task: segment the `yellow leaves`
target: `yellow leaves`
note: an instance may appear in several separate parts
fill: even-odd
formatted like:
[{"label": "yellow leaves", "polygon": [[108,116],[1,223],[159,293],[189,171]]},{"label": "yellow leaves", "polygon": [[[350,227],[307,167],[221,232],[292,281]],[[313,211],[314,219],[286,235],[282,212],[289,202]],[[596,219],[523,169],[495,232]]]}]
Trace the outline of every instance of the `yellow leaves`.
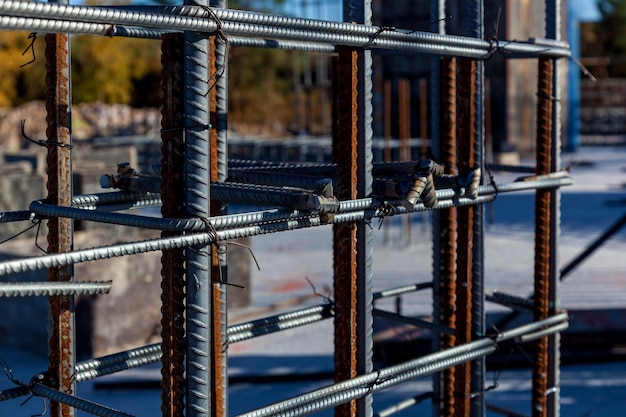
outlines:
[{"label": "yellow leaves", "polygon": [[101,101],[109,103],[119,103],[126,104],[131,102],[133,98],[133,83],[151,73],[160,73],[160,42],[143,39],[117,38],[111,38],[87,36],[82,36],[73,39],[72,58],[72,69],[74,101],[79,102]]},{"label": "yellow leaves", "polygon": [[[71,37],[72,59],[72,83],[73,99],[74,103],[97,101],[126,104],[131,103],[134,95],[133,84],[150,74],[160,74],[160,42],[145,39],[113,38],[90,36]],[[10,107],[21,104],[26,101],[45,98],[45,50],[44,34],[38,36],[32,50],[28,49],[32,40],[27,32],[17,32],[1,31],[0,36],[0,107]],[[33,50],[37,59],[23,68],[20,67],[33,59]]]},{"label": "yellow leaves", "polygon": [[29,76],[28,73],[36,73],[39,78],[43,70],[42,64],[35,62],[25,67],[21,68],[22,65],[26,64],[33,59],[33,53],[39,58],[43,59],[43,42],[36,42],[33,46],[34,49],[28,49],[32,41],[29,37],[29,32],[14,32],[2,31],[0,34],[0,107],[9,107],[22,102],[30,98],[34,89],[43,87],[43,82]]}]

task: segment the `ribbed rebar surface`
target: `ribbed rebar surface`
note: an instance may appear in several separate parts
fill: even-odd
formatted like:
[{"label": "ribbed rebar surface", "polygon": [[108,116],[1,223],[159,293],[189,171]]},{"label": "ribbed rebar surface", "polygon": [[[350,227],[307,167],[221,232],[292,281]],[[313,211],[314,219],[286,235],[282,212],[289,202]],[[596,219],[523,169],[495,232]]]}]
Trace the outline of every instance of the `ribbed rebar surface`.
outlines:
[{"label": "ribbed rebar surface", "polygon": [[[212,415],[220,417],[227,415],[227,401],[228,395],[226,346],[228,346],[227,323],[226,284],[228,280],[226,264],[226,253],[220,253],[217,246],[213,246],[211,250],[211,307],[212,351],[211,355],[212,381]],[[210,135],[210,178],[213,183],[223,183],[227,176],[227,113],[228,109],[226,96],[228,79],[227,74],[226,43],[228,38],[222,33],[218,32],[210,38],[209,71],[209,107],[211,124]],[[214,198],[210,205],[210,212],[212,217],[226,214],[226,203]],[[218,10],[226,6],[226,2],[222,0],[211,0],[210,5]]]},{"label": "ribbed rebar surface", "polygon": [[111,287],[111,281],[105,282],[13,282],[0,282],[0,297],[19,297],[42,296],[59,296],[82,295],[95,295],[108,293]]},{"label": "ribbed rebar surface", "polygon": [[[473,246],[474,238],[473,233],[474,211],[472,206],[458,208],[457,239],[456,320],[456,344],[463,344],[472,340],[472,308],[473,256]],[[457,116],[458,165],[459,175],[466,175],[474,166],[475,98],[475,61],[470,59],[460,59],[459,66],[457,101],[458,105]],[[468,416],[470,404],[470,363],[462,363],[455,368],[455,398],[454,415],[460,417]]]},{"label": "ribbed rebar surface", "polygon": [[[184,123],[183,112],[184,105],[183,98],[183,34],[169,34],[163,36],[161,47],[162,53],[162,74],[161,87],[162,91],[161,124],[162,128],[161,165],[161,193],[162,205],[161,212],[164,218],[186,218],[184,203],[184,133],[182,127]],[[185,254],[183,248],[175,248],[162,251],[161,311],[162,363],[161,373],[162,377],[161,409],[163,417],[181,417],[184,413],[185,373],[185,296],[184,292],[185,284]],[[161,236],[165,238],[175,236],[174,232],[163,232]]]},{"label": "ribbed rebar surface", "polygon": [[[538,190],[536,194],[535,207],[535,266],[534,289],[534,320],[541,320],[547,317],[549,312],[551,234],[551,190]],[[543,57],[538,60],[537,124],[536,164],[538,175],[547,174],[551,171],[553,103],[553,62],[551,58]],[[533,365],[532,413],[533,417],[547,417],[548,361],[548,337],[542,337],[536,343]]]},{"label": "ribbed rebar surface", "polygon": [[[457,212],[456,207],[439,211],[440,273],[439,295],[440,299],[440,324],[453,329],[456,325],[456,261],[457,229]],[[444,166],[446,174],[456,174],[456,150],[457,146],[456,123],[456,99],[457,67],[456,58],[441,59],[441,110],[440,114],[441,132],[439,155]],[[441,404],[440,415],[445,416],[453,416],[455,396],[454,391],[454,369],[450,368],[442,371],[441,392]],[[442,334],[440,338],[441,348],[448,348],[455,345],[455,335]]]},{"label": "ribbed rebar surface", "polygon": [[[189,216],[205,219],[210,216],[210,178],[209,131],[210,127],[209,108],[209,72],[208,37],[206,33],[184,31],[184,88],[185,166],[185,205]],[[210,248],[204,244],[187,248],[186,264],[187,268],[186,303],[187,320],[186,325],[187,342],[186,373],[186,417],[209,417],[211,413],[211,379],[213,371],[211,367],[211,315]],[[186,5],[209,6],[208,0],[186,1]],[[203,19],[216,29],[217,24],[211,19]]]},{"label": "ribbed rebar surface", "polygon": [[[357,359],[356,355],[357,337],[356,331],[357,323],[357,225],[353,223],[333,225],[333,249],[335,312],[334,340],[335,350],[334,360],[335,378],[337,382],[353,378],[357,375]],[[338,175],[336,195],[340,199],[355,199],[357,195],[357,91],[358,51],[351,49],[343,48],[339,50],[336,73],[341,77],[337,85],[335,108],[348,108],[353,110],[338,112],[336,121],[337,131],[333,141],[333,157],[338,169]],[[337,417],[348,417],[356,414],[356,402],[350,402],[336,408]]]},{"label": "ribbed rebar surface", "polygon": [[[46,136],[49,143],[46,160],[47,164],[47,201],[51,204],[62,206],[70,206],[72,197],[72,179],[70,123],[71,97],[70,99],[69,36],[62,34],[51,34],[45,36],[46,76],[46,119],[47,123]],[[52,386],[62,391],[71,393],[75,391],[75,385],[71,373],[75,363],[74,316],[74,300],[72,295],[56,295],[49,298],[51,327],[49,333],[49,369]],[[71,219],[55,217],[48,219],[48,253],[67,253],[73,249],[73,227]],[[52,282],[68,282],[73,280],[73,268],[69,265],[50,268],[48,280]],[[76,414],[71,406],[51,400],[50,413],[53,417],[71,417]]]},{"label": "ribbed rebar surface", "polygon": [[[493,45],[486,40],[416,31],[406,31],[394,30],[379,32],[377,26],[343,24],[305,19],[297,19],[230,10],[219,14],[223,30],[230,35],[241,35],[313,42],[356,47],[378,48],[392,50],[482,58],[492,51]],[[0,0],[0,12],[16,16],[0,16],[0,28],[43,32],[88,33],[104,35],[126,30],[131,35],[140,35],[123,25],[214,33],[218,25],[204,9],[187,8],[179,13],[175,10],[164,13],[133,11],[129,8],[123,9],[101,8],[81,6],[63,6],[34,2],[22,2],[14,0]],[[566,45],[556,43],[552,45],[538,45],[514,42],[508,42],[499,46],[500,51],[519,55],[541,54],[563,57],[571,56]],[[145,36],[156,36],[146,31]]]}]

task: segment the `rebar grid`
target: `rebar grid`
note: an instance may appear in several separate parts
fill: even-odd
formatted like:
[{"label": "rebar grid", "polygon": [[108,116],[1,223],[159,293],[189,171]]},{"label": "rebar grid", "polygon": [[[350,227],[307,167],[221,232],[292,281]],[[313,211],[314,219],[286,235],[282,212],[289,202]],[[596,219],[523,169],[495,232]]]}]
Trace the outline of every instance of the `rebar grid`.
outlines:
[{"label": "rebar grid", "polygon": [[[49,200],[32,202],[31,211],[0,213],[0,222],[47,218],[67,223],[79,219],[163,230],[161,239],[0,262],[0,275],[40,268],[71,269],[72,264],[163,249],[163,348],[150,346],[110,361],[91,361],[73,376],[78,381],[160,360],[163,351],[163,408],[163,415],[182,415],[184,406],[189,416],[226,416],[226,376],[225,347],[232,342],[314,322],[336,315],[355,326],[335,331],[344,340],[336,356],[336,376],[347,370],[337,385],[245,415],[300,415],[343,404],[337,414],[371,416],[371,393],[401,382],[455,367],[463,370],[463,388],[457,390],[456,414],[476,416],[481,405],[466,406],[469,362],[492,352],[498,341],[520,337],[519,341],[544,340],[567,327],[566,317],[549,309],[532,323],[490,338],[480,338],[480,313],[464,312],[466,326],[430,326],[444,335],[453,327],[475,334],[455,340],[458,346],[376,372],[371,372],[371,321],[374,313],[371,301],[382,295],[371,293],[371,231],[367,223],[374,217],[434,209],[419,201],[413,206],[372,198],[372,174],[380,169],[371,163],[371,48],[482,59],[496,51],[545,56],[547,61],[570,55],[562,42],[510,43],[494,46],[473,32],[467,37],[383,29],[370,25],[369,0],[346,2],[346,24],[221,9],[226,2],[214,1],[210,5],[218,8],[208,12],[206,4],[149,8],[98,8],[0,0],[0,28],[26,28],[37,31],[156,37],[168,31],[185,31],[185,50],[175,53],[176,46],[164,38],[163,54],[173,67],[185,63],[183,80],[172,81],[177,75],[164,72],[163,155],[163,212],[164,219],[105,212],[158,203],[160,197],[143,193],[113,193],[108,197],[77,196],[61,204]],[[225,34],[235,44],[330,52],[339,50],[339,60],[351,63],[337,72],[350,83],[334,86],[347,98],[335,108],[334,156],[348,149],[337,166],[313,167],[270,163],[261,167],[267,170],[310,174],[316,170],[336,176],[340,200],[330,216],[315,206],[296,210],[285,208],[224,216],[210,188],[226,178],[227,166],[225,142],[226,77],[220,74],[224,51],[216,40]],[[322,225],[332,223],[337,231],[334,252],[337,265],[348,260],[350,269],[336,268],[336,294],[342,294],[339,305],[328,304],[227,329],[224,290],[227,278],[215,246],[224,240]],[[472,228],[482,205],[498,193],[530,189],[550,195],[571,181],[566,174],[555,172],[554,159],[545,165],[538,162],[536,176],[516,183],[479,187],[476,199],[466,198],[453,188],[436,191],[439,213],[462,206],[469,218],[445,219],[446,228],[459,224],[476,234],[461,246],[482,245],[480,226]],[[465,171],[481,165],[482,94],[460,94],[474,103],[460,103],[460,109],[477,109],[477,118],[459,116],[459,139],[476,149],[460,150],[459,169]],[[36,383],[0,393],[0,400],[31,392],[100,415],[126,415],[76,398],[71,388],[65,394]],[[182,250],[187,249],[188,338],[182,337],[181,282],[167,276],[182,277]],[[467,259],[457,264],[468,270],[463,307],[476,309],[477,298],[470,296],[476,260]],[[537,229],[537,234],[549,234],[549,263],[554,263],[555,202],[550,199],[547,229]],[[79,290],[72,285],[62,289],[50,284],[37,289],[35,295],[55,293],[72,294]],[[182,397],[182,359],[187,346],[187,405]],[[468,2],[469,20],[481,20],[482,1]],[[185,159],[175,161],[180,145],[172,145],[171,136],[181,136],[185,132]],[[236,187],[231,190],[246,202],[269,190],[261,187],[244,195]],[[483,83],[479,66],[477,82],[463,72],[460,78],[479,91]],[[473,389],[485,381],[479,366],[472,378]],[[53,173],[51,182],[69,183],[62,173]],[[554,125],[544,133],[551,143],[555,135]],[[554,299],[554,288],[548,288],[548,300]],[[241,38],[233,35],[265,37],[273,39]],[[10,294],[24,295],[26,286]],[[481,31],[480,24],[470,23],[471,29]],[[454,317],[443,308],[443,319]],[[446,145],[440,152],[455,153]],[[480,273],[473,280],[482,285]],[[454,99],[444,105],[454,108]],[[448,120],[448,131],[456,123]],[[64,83],[54,80],[55,89]],[[394,288],[389,294],[405,291]],[[473,253],[462,249],[463,256]]]},{"label": "rebar grid", "polygon": [[376,392],[407,381],[433,374],[451,366],[457,365],[491,353],[497,349],[497,344],[504,341],[514,339],[524,334],[543,328],[552,330],[567,320],[567,314],[562,313],[538,322],[527,324],[498,334],[491,337],[486,337],[392,366],[359,376],[355,378],[313,391],[309,393],[242,414],[236,417],[293,417],[326,409],[362,396],[367,393]]}]

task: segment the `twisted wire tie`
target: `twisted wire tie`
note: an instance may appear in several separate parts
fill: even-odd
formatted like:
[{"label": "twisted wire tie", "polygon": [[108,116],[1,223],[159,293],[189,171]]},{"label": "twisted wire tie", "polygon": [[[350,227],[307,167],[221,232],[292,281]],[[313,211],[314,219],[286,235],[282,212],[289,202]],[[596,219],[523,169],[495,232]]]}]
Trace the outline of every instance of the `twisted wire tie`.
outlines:
[{"label": "twisted wire tie", "polygon": [[39,139],[37,140],[31,138],[26,134],[25,129],[25,120],[21,120],[21,133],[24,138],[29,141],[40,146],[44,146],[51,145],[56,146],[62,148],[67,148],[68,150],[72,149],[72,145],[55,141]]}]

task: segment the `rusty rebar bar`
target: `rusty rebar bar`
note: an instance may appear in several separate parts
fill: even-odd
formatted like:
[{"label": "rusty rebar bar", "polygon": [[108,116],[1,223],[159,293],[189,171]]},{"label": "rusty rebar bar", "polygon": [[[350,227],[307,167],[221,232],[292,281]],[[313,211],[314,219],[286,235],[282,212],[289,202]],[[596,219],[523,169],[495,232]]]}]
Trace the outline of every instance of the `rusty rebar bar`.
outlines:
[{"label": "rusty rebar bar", "polygon": [[[469,207],[458,208],[457,237],[456,322],[456,344],[462,344],[470,342],[472,338],[472,301],[474,221],[474,207]],[[470,170],[474,168],[475,142],[475,97],[476,61],[469,59],[460,59],[459,66],[457,100],[457,115],[458,169],[460,175],[467,175]],[[468,416],[470,408],[470,378],[471,364],[467,362],[455,367],[455,416]]]},{"label": "rusty rebar bar", "polygon": [[[440,271],[440,279],[439,292],[440,306],[439,319],[442,326],[454,328],[456,324],[456,255],[457,233],[457,208],[450,208],[439,211]],[[441,109],[440,113],[441,133],[439,154],[441,161],[445,167],[445,174],[456,174],[456,158],[456,73],[457,69],[456,58],[443,58],[441,62]],[[452,416],[454,408],[454,371],[451,367],[442,372],[441,379],[441,406],[440,415],[445,416]],[[440,347],[445,349],[455,346],[455,335],[440,335]]]},{"label": "rusty rebar bar", "polygon": [[[535,261],[534,284],[534,320],[538,321],[548,316],[549,310],[551,237],[551,190],[537,190],[535,204]],[[553,60],[542,56],[538,61],[537,120],[536,145],[536,172],[538,176],[550,173],[552,166],[551,158],[552,150],[553,92]],[[547,417],[548,365],[548,337],[542,337],[536,343],[533,367],[532,412],[533,417]]]},{"label": "rusty rebar bar", "polygon": [[[45,37],[46,72],[47,154],[47,200],[51,205],[71,206],[72,192],[71,138],[70,133],[71,117],[69,36],[65,34],[50,34]],[[72,295],[49,297],[51,327],[49,331],[49,374],[51,387],[70,394],[75,393],[75,384],[72,377],[75,361],[74,299]],[[48,253],[65,253],[73,250],[73,224],[71,219],[54,217],[48,219]],[[49,282],[66,282],[73,281],[73,267],[69,265],[50,268],[48,278]],[[51,400],[50,415],[54,417],[70,417],[75,415],[74,409],[66,404]]]},{"label": "rusty rebar bar", "polygon": [[[184,197],[184,172],[183,129],[175,129],[183,125],[183,34],[169,34],[162,37],[162,79],[161,83],[162,95],[161,121],[162,131],[161,181],[162,215],[166,218],[183,218],[187,215],[183,205]],[[162,376],[161,409],[163,417],[182,417],[184,413],[185,378],[184,380],[185,362],[184,326],[185,322],[185,257],[184,248],[162,250],[161,312],[162,362],[161,372]],[[161,236],[165,238],[176,235],[176,233],[163,231]]]},{"label": "rusty rebar bar", "polygon": [[[353,222],[333,225],[333,251],[335,310],[334,337],[335,353],[334,357],[335,381],[339,382],[356,377],[357,373],[356,341],[357,263],[357,225]],[[337,112],[336,135],[333,139],[333,158],[338,167],[338,177],[336,194],[339,199],[353,199],[357,197],[357,91],[358,51],[348,48],[341,48],[336,61],[337,84],[335,82],[335,107],[342,110]],[[356,414],[356,401],[351,401],[336,408],[335,417],[351,416]]]},{"label": "rusty rebar bar", "polygon": [[[212,417],[225,417],[227,413],[227,363],[226,348],[228,344],[227,327],[227,304],[225,283],[227,282],[226,253],[221,253],[218,249],[218,245],[213,245],[211,249],[211,310],[212,329],[211,348],[212,374],[211,383]],[[226,96],[227,73],[226,69],[227,61],[225,56],[226,50],[225,40],[218,34],[210,38],[209,45],[209,83],[211,88],[209,92],[209,114],[211,125],[209,133],[210,149],[209,161],[210,167],[210,181],[215,182],[224,182],[227,176],[226,111],[227,113]],[[212,217],[226,214],[226,203],[213,199],[210,203],[210,213]],[[226,1],[218,0],[211,0],[210,6],[224,8]]]}]

